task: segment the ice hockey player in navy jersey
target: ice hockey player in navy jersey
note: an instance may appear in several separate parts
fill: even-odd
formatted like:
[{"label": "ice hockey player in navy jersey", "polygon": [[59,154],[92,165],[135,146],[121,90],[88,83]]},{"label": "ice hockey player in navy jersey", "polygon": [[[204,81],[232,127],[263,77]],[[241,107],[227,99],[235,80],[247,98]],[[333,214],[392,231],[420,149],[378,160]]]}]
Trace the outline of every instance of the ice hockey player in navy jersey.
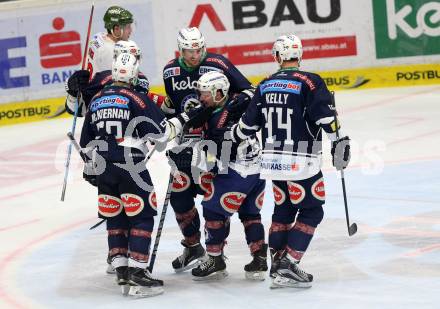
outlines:
[{"label": "ice hockey player in navy jersey", "polygon": [[81,135],[80,144],[90,158],[87,164],[91,171],[86,177],[95,177],[98,190],[98,206],[99,216],[106,219],[108,235],[109,253],[112,265],[116,270],[117,282],[123,289],[123,293],[141,297],[157,295],[163,292],[163,281],[153,278],[146,268],[148,262],[150,245],[157,205],[155,192],[149,173],[145,166],[147,149],[146,142],[151,139],[156,143],[155,147],[162,145],[176,136],[190,117],[186,112],[168,121],[159,108],[149,100],[145,94],[134,91],[132,86],[137,84],[139,64],[138,59],[132,54],[125,53],[118,56],[114,62],[112,72],[113,83],[96,94],[92,100],[86,115]]},{"label": "ice hockey player in navy jersey", "polygon": [[[193,106],[200,104],[196,89],[199,78],[208,71],[214,71],[222,73],[227,77],[230,83],[229,94],[231,98],[236,93],[234,108],[229,111],[240,115],[250,101],[253,94],[253,88],[249,82],[229,60],[220,55],[207,52],[204,37],[196,27],[180,29],[177,40],[180,56],[172,60],[164,67],[163,76],[167,98],[162,105],[162,109],[167,115],[172,116],[184,111]],[[203,193],[192,174],[190,164],[193,153],[193,149],[189,147],[174,155],[170,152],[171,158],[176,164],[185,185],[174,182],[171,194],[171,203],[184,238],[181,243],[184,247],[184,252],[171,263],[176,272],[189,269],[197,265],[200,258],[204,257],[205,251],[200,244],[200,218],[194,202],[195,195]],[[200,137],[200,130],[195,129],[185,136],[188,137]]]},{"label": "ice hockey player in navy jersey", "polygon": [[338,169],[347,167],[350,157],[350,149],[348,135],[336,140],[336,126],[331,95],[320,75],[298,70],[302,57],[302,43],[296,35],[279,36],[273,46],[273,56],[280,66],[279,71],[262,81],[258,86],[255,94],[248,108],[237,125],[232,128],[233,140],[237,141],[245,139],[261,129],[263,149],[261,165],[261,177],[272,180],[275,204],[269,235],[269,246],[273,257],[271,271],[273,279],[273,287],[310,287],[314,277],[300,269],[298,264],[309,246],[316,228],[323,218],[323,205],[325,200],[324,179],[321,171],[322,141],[322,131],[325,131],[332,142],[333,165]]},{"label": "ice hockey player in navy jersey", "polygon": [[244,267],[246,278],[252,280],[264,280],[267,269],[267,245],[264,240],[264,228],[261,222],[260,210],[263,204],[265,181],[260,179],[258,164],[260,149],[258,140],[254,134],[239,145],[223,139],[222,135],[230,124],[228,106],[236,103],[228,96],[230,84],[225,74],[215,71],[210,71],[201,76],[198,83],[199,98],[203,105],[215,109],[203,129],[204,140],[197,145],[201,147],[208,146],[208,157],[213,157],[213,166],[208,167],[209,172],[201,174],[201,187],[204,191],[204,198],[202,204],[206,235],[210,235],[205,239],[207,255],[206,260],[192,270],[193,280],[221,279],[227,275],[223,252],[230,229],[230,217],[237,212],[245,230],[246,239],[253,260]]}]

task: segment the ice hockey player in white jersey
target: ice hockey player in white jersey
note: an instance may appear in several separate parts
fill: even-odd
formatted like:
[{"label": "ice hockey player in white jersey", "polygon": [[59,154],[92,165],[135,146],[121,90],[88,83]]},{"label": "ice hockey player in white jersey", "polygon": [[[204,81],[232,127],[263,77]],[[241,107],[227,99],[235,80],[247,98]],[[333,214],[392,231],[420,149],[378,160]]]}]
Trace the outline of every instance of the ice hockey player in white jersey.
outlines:
[{"label": "ice hockey player in white jersey", "polygon": [[107,10],[103,18],[106,31],[97,33],[93,36],[89,43],[88,53],[87,70],[89,70],[91,79],[97,72],[100,72],[106,70],[111,70],[111,67],[113,59],[113,52],[114,46],[117,41],[123,40],[125,41],[129,39],[132,32],[133,15],[127,10],[118,6],[110,6]]},{"label": "ice hockey player in white jersey", "polygon": [[322,143],[322,131],[325,131],[332,142],[333,165],[339,170],[347,166],[350,159],[350,148],[348,136],[336,138],[335,110],[332,104],[332,95],[319,75],[298,69],[302,56],[302,44],[299,38],[294,35],[285,35],[278,38],[273,46],[273,55],[280,67],[278,71],[260,83],[249,106],[237,125],[232,128],[233,139],[239,141],[251,136],[261,129],[263,149],[260,174],[263,178],[272,180],[275,206],[269,233],[269,246],[273,257],[271,271],[274,287],[311,287],[313,276],[300,269],[299,264],[311,241],[315,230],[322,220],[324,215],[323,206],[325,199],[324,179],[321,171]]}]

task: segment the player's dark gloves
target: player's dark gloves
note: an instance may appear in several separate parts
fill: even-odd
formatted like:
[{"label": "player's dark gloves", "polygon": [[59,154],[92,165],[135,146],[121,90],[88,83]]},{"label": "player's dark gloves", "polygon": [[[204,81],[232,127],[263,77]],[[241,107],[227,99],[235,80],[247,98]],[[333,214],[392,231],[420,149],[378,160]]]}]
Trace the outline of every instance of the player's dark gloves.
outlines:
[{"label": "player's dark gloves", "polygon": [[345,169],[348,165],[351,157],[350,148],[350,138],[347,136],[340,138],[332,143],[331,153],[332,155],[332,163],[334,167],[338,170],[340,170]]},{"label": "player's dark gloves", "polygon": [[235,96],[227,106],[227,111],[229,112],[229,116],[232,121],[233,119],[235,123],[242,115],[246,110],[251,100],[254,95],[255,90],[251,88],[252,89],[247,89]]},{"label": "player's dark gloves", "polygon": [[90,74],[90,72],[86,70],[78,70],[71,75],[67,81],[66,86],[66,90],[68,94],[74,97],[78,97],[78,92],[86,88],[89,82]]},{"label": "player's dark gloves", "polygon": [[182,124],[182,125],[186,125],[187,128],[197,128],[202,127],[205,123],[210,117],[212,113],[215,109],[215,107],[204,107],[203,105],[199,105],[189,110],[178,115],[177,117]]},{"label": "player's dark gloves", "polygon": [[168,150],[167,149],[166,155],[168,159],[168,161],[171,167],[175,165],[176,165],[178,169],[185,168],[190,168],[191,166],[192,159],[193,153],[193,149],[189,147],[182,148],[176,147],[172,149]]}]

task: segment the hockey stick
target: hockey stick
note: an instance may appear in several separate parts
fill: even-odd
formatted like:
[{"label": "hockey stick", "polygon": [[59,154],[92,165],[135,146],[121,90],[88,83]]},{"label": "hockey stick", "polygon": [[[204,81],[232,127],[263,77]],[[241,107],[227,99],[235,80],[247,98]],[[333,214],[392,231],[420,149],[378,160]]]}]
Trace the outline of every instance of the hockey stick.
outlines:
[{"label": "hockey stick", "polygon": [[[67,151],[67,156],[65,165],[65,169],[63,185],[61,196],[61,201],[64,201],[67,184],[68,175],[72,148],[72,144],[70,142]],[[90,36],[91,26],[93,18],[94,6],[93,2],[92,5],[89,20],[87,33],[83,56],[81,69],[84,70],[85,62],[87,55],[88,44]],[[81,93],[82,92],[78,91],[78,95],[75,104],[74,113],[74,117],[70,133],[73,135],[75,132],[78,113],[79,105],[79,101],[81,98]]]},{"label": "hockey stick", "polygon": [[[172,167],[171,170],[167,190],[164,202],[162,209],[160,220],[158,226],[154,245],[152,253],[150,259],[150,263],[148,269],[151,273],[153,269],[157,254],[158,247],[160,240],[163,227],[166,215],[167,210],[171,195],[172,186],[174,178],[174,171]],[[181,132],[178,138],[178,145],[182,142],[184,135],[188,127],[188,122],[183,127]]]},{"label": "hockey stick", "polygon": [[[349,236],[353,236],[357,231],[357,224],[355,223],[350,224],[349,220],[348,205],[346,193],[346,188],[345,184],[344,171],[343,169],[340,170],[341,176],[341,181],[342,185],[344,202],[345,210],[346,222]],[[337,118],[335,100],[334,93],[333,91],[331,92],[332,96],[332,104],[334,108],[334,118],[336,130],[336,137],[338,141],[339,139],[339,131]]]}]

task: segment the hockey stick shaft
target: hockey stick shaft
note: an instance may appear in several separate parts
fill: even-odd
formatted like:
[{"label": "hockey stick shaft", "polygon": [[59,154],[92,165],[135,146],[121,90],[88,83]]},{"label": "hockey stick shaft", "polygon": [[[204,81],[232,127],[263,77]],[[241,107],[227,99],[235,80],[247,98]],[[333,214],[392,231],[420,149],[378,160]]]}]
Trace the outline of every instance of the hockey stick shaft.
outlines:
[{"label": "hockey stick shaft", "polygon": [[[157,230],[155,241],[150,259],[150,263],[148,267],[148,271],[152,272],[156,258],[159,244],[164,223],[167,211],[168,205],[170,201],[172,186],[174,178],[174,172],[172,167],[169,178],[166,195],[162,209],[161,215]],[[178,138],[178,144],[180,144],[183,139],[184,133],[187,129],[187,125],[184,125],[183,129]]]},{"label": "hockey stick shaft", "polygon": [[[357,231],[357,227],[356,223],[350,224],[348,208],[348,204],[346,190],[345,178],[343,169],[340,170],[342,188],[343,192],[344,205],[345,209],[345,213],[347,228],[349,236],[350,236],[354,235]],[[332,104],[334,108],[334,117],[336,134],[336,138],[338,141],[340,137],[339,134],[339,126],[337,118],[336,106],[335,101],[335,96],[333,91],[332,94]]]},{"label": "hockey stick shaft", "polygon": [[[72,145],[70,142],[67,151],[67,156],[65,165],[65,169],[63,185],[61,196],[61,201],[64,201],[67,184],[70,162],[72,149]],[[82,65],[82,70],[85,66],[85,59],[87,58],[87,54],[88,44],[90,36],[92,22],[93,18],[94,8],[94,3],[92,3],[89,20],[86,38],[85,46],[83,54]],[[75,132],[79,106],[79,101],[81,96],[81,92],[79,90],[77,99],[75,103],[74,116],[70,133],[74,134]]]}]

